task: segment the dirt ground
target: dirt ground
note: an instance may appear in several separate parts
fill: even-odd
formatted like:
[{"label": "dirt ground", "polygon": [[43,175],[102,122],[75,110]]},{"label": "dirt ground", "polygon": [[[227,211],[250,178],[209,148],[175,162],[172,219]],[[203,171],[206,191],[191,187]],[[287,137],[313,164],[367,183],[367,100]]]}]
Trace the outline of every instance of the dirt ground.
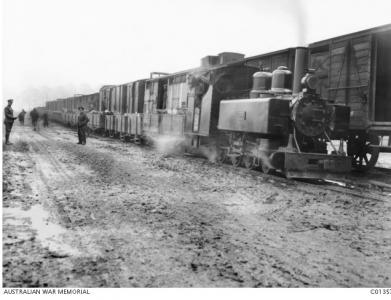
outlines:
[{"label": "dirt ground", "polygon": [[343,186],[295,181],[224,165],[213,164],[204,159],[190,156],[164,156],[149,148],[105,138],[88,138],[86,146],[76,145],[76,133],[59,125],[35,132],[28,126],[15,126],[11,135],[14,145],[3,147],[3,287],[291,287],[362,287],[391,286],[391,173],[375,172],[368,177],[352,176],[347,179],[348,185]]}]

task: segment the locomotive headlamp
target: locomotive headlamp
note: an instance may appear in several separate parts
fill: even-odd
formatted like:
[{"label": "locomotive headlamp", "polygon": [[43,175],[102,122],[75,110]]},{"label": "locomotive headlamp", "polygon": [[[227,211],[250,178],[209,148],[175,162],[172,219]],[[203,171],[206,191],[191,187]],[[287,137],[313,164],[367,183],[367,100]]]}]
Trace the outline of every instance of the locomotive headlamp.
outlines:
[{"label": "locomotive headlamp", "polygon": [[318,78],[316,75],[309,73],[307,73],[302,79],[301,81],[302,87],[303,88],[310,90],[315,90],[317,86],[318,82]]}]

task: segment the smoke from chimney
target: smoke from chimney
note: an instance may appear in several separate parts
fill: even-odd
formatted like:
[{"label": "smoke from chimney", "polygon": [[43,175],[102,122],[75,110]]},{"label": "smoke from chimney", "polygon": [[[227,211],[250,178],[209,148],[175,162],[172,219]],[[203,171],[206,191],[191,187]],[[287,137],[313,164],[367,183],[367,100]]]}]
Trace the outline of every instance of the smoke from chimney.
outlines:
[{"label": "smoke from chimney", "polygon": [[298,0],[294,1],[288,0],[287,2],[291,9],[291,12],[295,22],[296,22],[297,28],[297,32],[298,46],[302,46],[306,43],[307,35],[307,19],[305,10],[303,5],[302,0]]}]

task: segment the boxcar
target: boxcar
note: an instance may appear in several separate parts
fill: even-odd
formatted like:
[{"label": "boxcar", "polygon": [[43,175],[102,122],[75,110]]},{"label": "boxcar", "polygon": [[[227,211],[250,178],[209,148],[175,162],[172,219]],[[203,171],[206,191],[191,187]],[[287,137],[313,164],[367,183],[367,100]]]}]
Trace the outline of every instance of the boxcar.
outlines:
[{"label": "boxcar", "polygon": [[[188,70],[166,76],[152,81],[150,85],[151,89],[145,94],[149,96],[150,103],[153,107],[153,111],[157,113],[150,116],[144,114],[146,122],[150,121],[149,126],[150,132],[158,133],[162,135],[183,136],[184,132],[184,126],[185,110],[187,109],[188,87],[187,77],[190,71]],[[159,84],[163,87],[159,93]],[[157,87],[156,99],[154,92]]]},{"label": "boxcar", "polygon": [[391,152],[391,37],[391,24],[337,37],[314,43],[309,45],[310,50],[309,55],[310,67],[314,69],[320,80],[318,91],[322,96],[338,104],[344,104],[350,106],[351,110],[350,123],[350,134],[348,144],[348,154],[353,157],[353,167],[359,170],[367,170],[375,165],[380,152]]},{"label": "boxcar", "polygon": [[157,135],[168,135],[178,137],[184,137],[185,131],[186,116],[188,111],[195,109],[189,102],[190,85],[189,80],[194,73],[204,68],[196,68],[167,75],[165,74],[157,78],[152,78],[146,81],[145,88],[143,123],[143,134],[150,137]]}]

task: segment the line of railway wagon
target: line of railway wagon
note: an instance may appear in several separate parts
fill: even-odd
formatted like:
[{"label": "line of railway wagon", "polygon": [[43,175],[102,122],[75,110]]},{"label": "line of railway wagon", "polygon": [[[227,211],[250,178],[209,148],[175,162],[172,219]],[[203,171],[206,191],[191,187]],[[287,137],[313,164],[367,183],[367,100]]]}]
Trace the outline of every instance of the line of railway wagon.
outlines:
[{"label": "line of railway wagon", "polygon": [[[324,177],[330,173],[345,173],[350,171],[350,165],[357,170],[367,170],[375,165],[380,152],[391,152],[391,24],[310,44],[308,47],[290,48],[247,58],[243,54],[228,52],[202,58],[200,67],[171,74],[152,72],[149,78],[118,85],[103,86],[98,93],[54,100],[46,103],[51,119],[72,126],[76,126],[78,106],[84,106],[90,119],[89,127],[92,131],[121,138],[127,141],[138,141],[155,136],[164,135],[184,138],[188,150],[214,152],[219,160],[229,159],[235,165],[244,164],[247,168],[259,166],[266,172],[276,169],[282,170],[288,177]],[[250,114],[261,107],[257,116]],[[272,110],[278,99],[283,101]]]}]

